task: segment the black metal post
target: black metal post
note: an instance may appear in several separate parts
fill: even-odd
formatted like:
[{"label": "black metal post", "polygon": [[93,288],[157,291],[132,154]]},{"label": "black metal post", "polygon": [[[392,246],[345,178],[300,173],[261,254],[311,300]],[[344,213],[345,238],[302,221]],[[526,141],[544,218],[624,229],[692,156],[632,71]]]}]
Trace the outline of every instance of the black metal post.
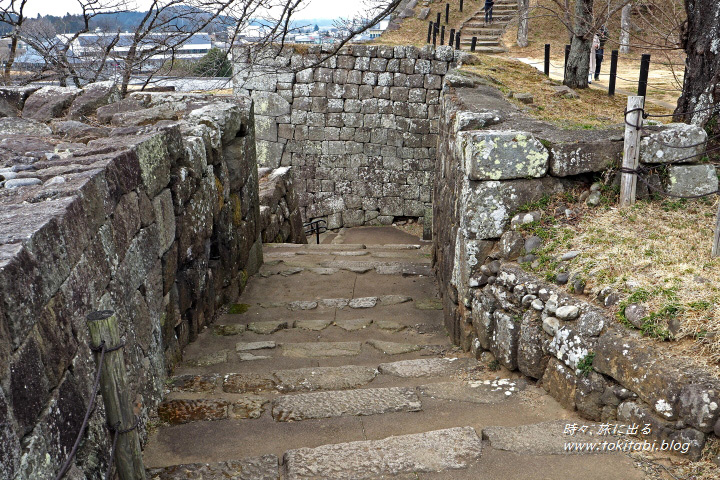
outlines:
[{"label": "black metal post", "polygon": [[638,86],[638,96],[646,96],[648,79],[649,70],[650,64],[650,54],[643,54],[641,58],[640,75]]},{"label": "black metal post", "polygon": [[463,12],[463,0],[460,0],[459,9],[460,12]]},{"label": "black metal post", "polygon": [[442,26],[441,29],[440,45],[444,45],[445,39],[445,26]]},{"label": "black metal post", "polygon": [[449,19],[450,7],[449,3],[446,3],[445,15],[446,19],[446,24],[449,23]]},{"label": "black metal post", "polygon": [[438,27],[438,23],[435,23],[434,25],[432,39],[433,46],[436,46],[437,44]]},{"label": "black metal post", "polygon": [[550,49],[551,45],[549,44],[545,44],[544,68],[544,74],[549,77],[550,75]]},{"label": "black metal post", "polygon": [[571,47],[571,45],[566,45],[565,48],[564,70],[563,73],[563,81],[565,81],[567,65]]},{"label": "black metal post", "polygon": [[461,43],[460,45],[461,39],[461,33],[459,29],[456,33],[455,42],[455,48],[456,50],[460,50],[461,48]]},{"label": "black metal post", "polygon": [[441,13],[439,12],[437,13],[437,17],[436,24],[439,25],[440,25],[441,21]]},{"label": "black metal post", "polygon": [[455,30],[453,29],[450,30],[449,41],[449,45],[454,47],[455,43]]},{"label": "black metal post", "polygon": [[429,44],[431,42],[431,38],[433,29],[433,22],[429,22],[428,32],[427,37],[427,42],[425,42]]},{"label": "black metal post", "polygon": [[618,50],[612,50],[611,56],[611,60],[609,81],[608,96],[614,96],[615,92],[616,84],[617,70],[618,58],[619,54]]},{"label": "black metal post", "polygon": [[472,37],[471,46],[471,50],[473,53],[476,49],[477,37],[475,36]]}]

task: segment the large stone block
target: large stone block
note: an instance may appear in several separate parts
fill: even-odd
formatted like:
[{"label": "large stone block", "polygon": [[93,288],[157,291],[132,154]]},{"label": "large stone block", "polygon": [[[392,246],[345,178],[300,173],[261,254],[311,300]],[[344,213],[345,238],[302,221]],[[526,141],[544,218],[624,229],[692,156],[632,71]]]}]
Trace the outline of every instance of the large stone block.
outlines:
[{"label": "large stone block", "polygon": [[548,364],[542,379],[543,388],[564,407],[571,410],[575,410],[576,406],[575,400],[576,398],[576,384],[577,380],[575,374],[561,363],[552,357]]},{"label": "large stone block", "polygon": [[641,139],[640,148],[640,162],[649,164],[672,163],[688,163],[700,160],[704,154],[707,137],[705,130],[698,126],[681,123],[674,123],[664,127],[659,131],[653,132]]},{"label": "large stone block", "polygon": [[602,172],[622,162],[623,142],[618,140],[599,140],[597,141],[587,141],[568,143],[553,143],[551,147],[550,174],[561,177],[594,172]]},{"label": "large stone block", "polygon": [[12,426],[12,421],[8,404],[2,388],[0,388],[0,457],[2,460],[0,463],[0,477],[8,479],[15,478],[15,473],[19,467],[20,455],[21,451],[19,439]]},{"label": "large stone block", "polygon": [[82,92],[72,103],[68,112],[68,117],[74,119],[81,119],[94,114],[98,108],[120,100],[120,95],[116,83],[111,81],[92,83],[84,86]]},{"label": "large stone block", "polygon": [[673,195],[688,196],[704,195],[718,190],[718,180],[716,168],[713,164],[707,164],[703,165],[674,165],[668,167],[668,181],[667,192]]},{"label": "large stone block", "polygon": [[520,336],[520,327],[521,317],[498,310],[493,313],[494,329],[490,344],[490,349],[501,364],[510,370],[517,370],[517,362],[518,340]]},{"label": "large stone block", "polygon": [[159,228],[160,244],[160,248],[159,255],[163,255],[170,247],[173,243],[176,235],[175,212],[174,212],[172,195],[170,189],[164,189],[153,201],[153,208],[156,220]]},{"label": "large stone block", "polygon": [[261,115],[273,117],[290,114],[290,110],[291,110],[289,102],[279,95],[275,93],[262,91],[257,91],[252,93],[252,97],[254,102],[254,111],[255,115]]},{"label": "large stone block", "polygon": [[62,116],[69,107],[75,98],[82,93],[81,89],[51,86],[47,86],[40,89],[29,96],[25,102],[23,110],[23,117],[45,122]]},{"label": "large stone block", "polygon": [[142,181],[150,198],[153,198],[170,183],[170,166],[171,162],[168,150],[162,134],[157,134],[145,138],[136,144],[133,149],[137,155]]},{"label": "large stone block", "polygon": [[541,142],[531,135],[523,132],[485,130],[462,132],[458,133],[457,143],[469,180],[502,180],[544,176],[548,168],[549,154]]},{"label": "large stone block", "polygon": [[544,353],[546,346],[547,340],[542,328],[542,322],[538,313],[528,310],[523,316],[522,322],[520,328],[520,335],[518,341],[518,368],[522,374],[538,379],[542,378],[549,359]]}]

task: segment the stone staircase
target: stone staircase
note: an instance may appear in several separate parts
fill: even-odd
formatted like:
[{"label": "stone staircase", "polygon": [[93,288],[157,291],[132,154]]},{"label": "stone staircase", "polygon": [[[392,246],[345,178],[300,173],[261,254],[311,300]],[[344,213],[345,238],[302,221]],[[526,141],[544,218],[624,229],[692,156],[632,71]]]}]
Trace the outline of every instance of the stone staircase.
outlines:
[{"label": "stone staircase", "polygon": [[484,22],[485,13],[484,8],[484,1],[480,0],[478,3],[479,7],[478,11],[470,18],[466,20],[461,29],[461,49],[468,50],[471,48],[472,38],[477,36],[476,51],[488,54],[501,53],[506,51],[502,44],[500,39],[508,24],[516,18],[518,13],[517,0],[495,0],[493,11],[493,23],[486,25]]},{"label": "stone staircase", "polygon": [[[144,452],[149,478],[162,480],[189,479],[296,480],[427,479],[571,479],[644,478],[629,458],[621,454],[569,455],[564,453],[565,424],[583,422],[546,395],[544,390],[507,371],[494,369],[452,346],[443,328],[443,314],[430,264],[430,246],[417,240],[417,244],[389,245],[336,244],[306,245],[282,244],[265,245],[265,262],[259,274],[251,278],[239,301],[186,349],[184,362],[170,380]],[[392,227],[361,228],[366,238],[379,238]],[[572,440],[593,439],[576,435]]]}]

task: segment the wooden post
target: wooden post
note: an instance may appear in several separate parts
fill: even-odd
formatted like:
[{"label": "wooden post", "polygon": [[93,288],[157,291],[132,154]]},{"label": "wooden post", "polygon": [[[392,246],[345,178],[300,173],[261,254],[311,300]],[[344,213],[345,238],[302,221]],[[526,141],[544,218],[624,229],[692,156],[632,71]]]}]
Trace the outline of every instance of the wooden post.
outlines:
[{"label": "wooden post", "polygon": [[719,208],[716,220],[716,225],[715,229],[713,245],[711,257],[715,258],[716,257],[720,257],[720,208]]},{"label": "wooden post", "polygon": [[[626,114],[626,122],[624,140],[624,151],[622,167],[635,170],[638,166],[639,162],[639,150],[640,130],[635,125],[642,126],[642,111],[637,110],[630,113]],[[635,203],[637,180],[637,175],[629,173],[622,173],[619,206],[624,207],[629,206]],[[628,96],[627,111],[643,108],[645,97],[641,96]]]},{"label": "wooden post", "polygon": [[97,367],[101,369],[100,387],[105,407],[108,424],[113,427],[119,425],[118,430],[131,430],[126,433],[118,433],[114,460],[120,480],[142,480],[146,479],[139,439],[138,430],[132,428],[136,422],[126,378],[123,349],[108,351],[121,345],[116,315],[111,311],[98,311],[90,314],[87,318],[91,339],[94,347],[100,346],[103,341],[106,350],[102,364]]}]

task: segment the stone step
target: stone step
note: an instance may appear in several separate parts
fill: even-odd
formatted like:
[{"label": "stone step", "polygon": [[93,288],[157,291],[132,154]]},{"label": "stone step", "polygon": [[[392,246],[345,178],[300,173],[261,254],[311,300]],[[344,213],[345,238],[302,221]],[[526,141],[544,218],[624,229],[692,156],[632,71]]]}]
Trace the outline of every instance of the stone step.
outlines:
[{"label": "stone step", "polygon": [[481,440],[472,427],[460,427],[415,434],[390,437],[380,440],[362,441],[322,446],[314,448],[302,448],[288,451],[283,455],[284,480],[366,480],[406,474],[442,472],[464,469],[473,464],[480,458],[482,449]]},{"label": "stone step", "polygon": [[192,479],[215,480],[225,479],[244,480],[278,480],[279,458],[274,455],[265,455],[261,457],[248,458],[243,460],[209,463],[201,463],[177,465],[161,468],[147,469],[148,478],[152,480],[183,480]]},{"label": "stone step", "polygon": [[393,387],[387,388],[359,389],[355,390],[320,392],[281,396],[274,400],[272,406],[272,415],[275,420],[282,422],[345,416],[365,416],[396,412],[412,412],[421,411],[422,405],[418,396],[414,389]]},{"label": "stone step", "polygon": [[423,377],[447,376],[470,370],[479,365],[478,360],[467,358],[426,358],[428,359],[405,360],[381,364],[378,368],[379,372],[383,374],[406,378]]}]

